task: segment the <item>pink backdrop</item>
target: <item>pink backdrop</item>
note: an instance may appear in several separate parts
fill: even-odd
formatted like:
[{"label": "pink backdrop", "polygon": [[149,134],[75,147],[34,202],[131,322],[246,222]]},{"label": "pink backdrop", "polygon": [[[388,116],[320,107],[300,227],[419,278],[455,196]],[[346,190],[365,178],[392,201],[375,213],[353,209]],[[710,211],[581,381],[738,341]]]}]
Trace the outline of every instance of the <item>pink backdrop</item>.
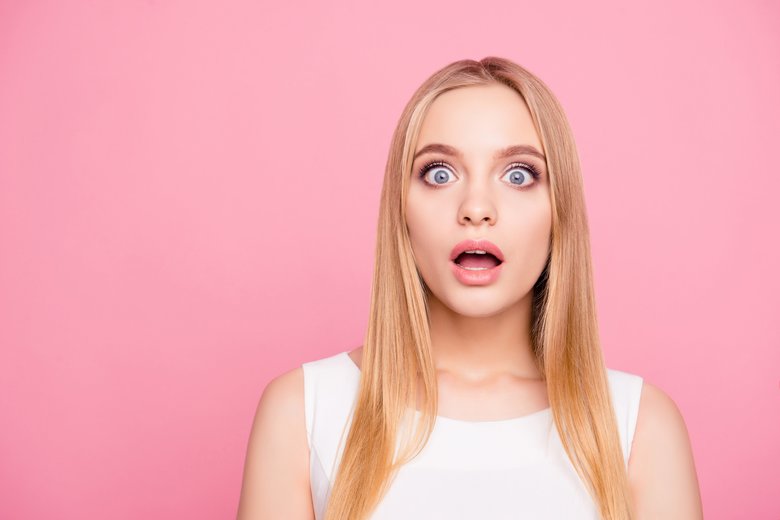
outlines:
[{"label": "pink backdrop", "polygon": [[0,2],[0,519],[206,519],[235,517],[248,434],[257,401],[268,380],[295,365],[360,345],[367,320],[379,193],[391,132],[407,99],[426,76],[454,59],[506,56],[536,72],[559,95],[574,129],[584,168],[603,344],[608,366],[640,374],[672,395],[688,421],[707,519],[780,519],[780,335],[778,329],[780,185],[774,152],[780,130],[780,8],[769,1],[673,2],[418,2],[314,2],[303,4],[147,0],[118,2]]}]

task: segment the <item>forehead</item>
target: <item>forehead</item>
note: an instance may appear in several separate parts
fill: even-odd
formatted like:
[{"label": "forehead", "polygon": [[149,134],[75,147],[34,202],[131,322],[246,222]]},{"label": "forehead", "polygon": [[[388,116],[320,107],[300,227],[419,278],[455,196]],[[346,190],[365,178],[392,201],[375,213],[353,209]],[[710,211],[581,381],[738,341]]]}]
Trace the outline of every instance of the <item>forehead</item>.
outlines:
[{"label": "forehead", "polygon": [[497,149],[516,144],[529,144],[542,151],[542,145],[533,123],[530,112],[520,94],[505,85],[497,84],[490,84],[457,88],[439,95],[432,103],[424,118],[416,144],[415,151],[430,143],[441,143],[453,146],[462,150],[465,156],[486,154],[490,155]]}]

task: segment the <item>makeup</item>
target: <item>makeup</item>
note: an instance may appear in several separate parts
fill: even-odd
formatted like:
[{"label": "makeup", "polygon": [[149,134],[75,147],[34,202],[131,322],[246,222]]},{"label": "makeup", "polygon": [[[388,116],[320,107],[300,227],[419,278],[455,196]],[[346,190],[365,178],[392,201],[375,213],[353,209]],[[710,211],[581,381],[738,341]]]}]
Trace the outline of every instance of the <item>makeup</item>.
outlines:
[{"label": "makeup", "polygon": [[502,264],[489,268],[477,270],[473,270],[465,268],[452,261],[450,263],[452,271],[457,280],[465,285],[487,285],[496,281],[502,269]]},{"label": "makeup", "polygon": [[450,254],[450,266],[456,279],[466,285],[485,285],[495,282],[500,274],[504,259],[503,253],[498,246],[487,240],[482,239],[478,240],[464,240],[455,245]]}]

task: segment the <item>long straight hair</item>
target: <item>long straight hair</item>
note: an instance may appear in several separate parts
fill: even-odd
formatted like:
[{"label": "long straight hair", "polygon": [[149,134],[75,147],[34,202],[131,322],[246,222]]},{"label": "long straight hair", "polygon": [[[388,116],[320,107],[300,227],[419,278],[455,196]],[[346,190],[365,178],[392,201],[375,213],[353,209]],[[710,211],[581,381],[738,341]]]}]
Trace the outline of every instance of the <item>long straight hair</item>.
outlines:
[{"label": "long straight hair", "polygon": [[[432,432],[438,408],[437,378],[432,360],[426,285],[416,269],[405,220],[406,196],[415,145],[424,116],[433,101],[444,92],[461,87],[499,83],[514,89],[525,101],[543,145],[551,189],[552,222],[551,247],[547,262],[533,289],[531,340],[536,362],[546,382],[551,410],[563,447],[598,508],[602,520],[630,520],[632,508],[626,469],[599,341],[588,228],[579,160],[573,136],[563,109],[551,90],[528,70],[505,58],[487,57],[481,60],[458,60],[437,71],[420,86],[405,107],[393,135],[381,194],[369,321],[363,347],[361,377],[350,424],[326,510],[325,520],[360,520],[368,518],[384,496],[399,468],[422,450]],[[410,409],[415,411],[418,394],[421,399],[420,421],[413,430],[405,427]]]}]

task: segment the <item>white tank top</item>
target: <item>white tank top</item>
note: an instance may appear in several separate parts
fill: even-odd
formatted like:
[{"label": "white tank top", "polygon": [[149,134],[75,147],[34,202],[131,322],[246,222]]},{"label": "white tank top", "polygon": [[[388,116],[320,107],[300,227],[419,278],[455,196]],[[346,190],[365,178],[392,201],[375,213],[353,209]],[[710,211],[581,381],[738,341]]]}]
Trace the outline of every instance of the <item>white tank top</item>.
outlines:
[{"label": "white tank top", "polygon": [[[522,417],[492,421],[468,421],[438,416],[433,432],[422,452],[399,470],[388,491],[371,516],[370,520],[463,519],[486,518],[499,520],[523,518],[536,519],[598,520],[598,510],[564,450],[549,407]],[[310,481],[316,520],[322,520],[351,420],[361,371],[345,351],[334,355],[302,364],[305,390],[305,419],[310,452]],[[608,368],[607,373],[626,466],[636,423],[643,379],[637,375]]]}]

